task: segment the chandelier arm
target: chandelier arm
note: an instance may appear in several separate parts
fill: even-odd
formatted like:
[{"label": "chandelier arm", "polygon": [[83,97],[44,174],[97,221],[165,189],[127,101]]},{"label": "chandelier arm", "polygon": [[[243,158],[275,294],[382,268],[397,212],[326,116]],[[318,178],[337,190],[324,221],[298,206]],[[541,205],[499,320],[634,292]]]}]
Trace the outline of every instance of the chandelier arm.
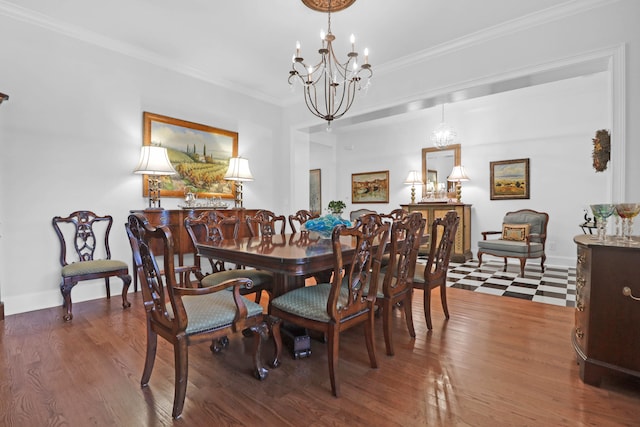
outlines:
[{"label": "chandelier arm", "polygon": [[[324,118],[324,116],[316,107],[311,97],[311,85],[307,85],[304,89],[305,95],[305,101],[306,105],[310,112],[316,116],[320,118]],[[316,89],[313,85],[313,89],[316,100],[317,104],[317,98]]]}]

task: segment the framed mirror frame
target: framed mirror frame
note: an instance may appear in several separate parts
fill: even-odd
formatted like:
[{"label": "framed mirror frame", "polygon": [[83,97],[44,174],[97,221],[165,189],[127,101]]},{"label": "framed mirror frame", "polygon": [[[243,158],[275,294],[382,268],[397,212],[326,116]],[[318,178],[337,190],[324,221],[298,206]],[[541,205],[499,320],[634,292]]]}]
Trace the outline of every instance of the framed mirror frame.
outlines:
[{"label": "framed mirror frame", "polygon": [[[422,151],[422,197],[425,197],[427,194],[427,188],[426,184],[428,180],[428,175],[433,169],[427,163],[427,157],[429,153],[443,152],[444,151],[453,150],[454,156],[454,162],[453,166],[457,166],[461,165],[461,144],[453,144],[441,149],[435,147],[423,148]],[[441,177],[439,173],[438,175],[440,179],[445,179],[447,178]],[[447,188],[449,187],[447,184]]]}]

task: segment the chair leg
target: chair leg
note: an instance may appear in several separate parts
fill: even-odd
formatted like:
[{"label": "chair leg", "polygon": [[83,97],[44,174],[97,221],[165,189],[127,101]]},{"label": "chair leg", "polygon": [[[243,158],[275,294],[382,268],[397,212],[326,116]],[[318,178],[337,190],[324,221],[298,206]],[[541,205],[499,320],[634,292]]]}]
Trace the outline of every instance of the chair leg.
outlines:
[{"label": "chair leg", "polygon": [[544,274],[545,269],[544,264],[545,264],[546,256],[546,255],[542,254],[544,255],[541,258],[541,269]]},{"label": "chair leg", "polygon": [[276,368],[281,365],[282,343],[282,339],[281,332],[280,328],[282,323],[280,319],[271,315],[267,316],[267,321],[274,343],[274,358],[270,365],[274,368]]},{"label": "chair leg", "polygon": [[394,355],[394,352],[392,338],[392,326],[391,328],[392,307],[391,300],[386,298],[381,300],[382,304],[383,331],[385,343],[386,351],[387,355],[392,356]]},{"label": "chair leg", "polygon": [[185,336],[179,337],[177,341],[174,345],[175,380],[174,401],[172,415],[174,419],[179,418],[183,409],[188,378],[188,344]]},{"label": "chair leg", "polygon": [[524,273],[526,261],[526,259],[522,258],[520,260],[520,272],[521,272],[520,276],[523,277],[524,277]]},{"label": "chair leg", "polygon": [[127,274],[128,275],[124,275],[118,276],[123,282],[122,299],[122,304],[123,308],[127,308],[131,306],[131,303],[127,300],[128,290],[132,280],[131,276]]},{"label": "chair leg", "polygon": [[480,268],[482,264],[482,257],[483,253],[482,252],[478,252],[477,254],[478,260],[478,268]]},{"label": "chair leg", "polygon": [[66,312],[63,316],[64,321],[69,321],[73,319],[72,310],[72,303],[70,295],[72,289],[77,282],[71,281],[67,281],[64,277],[61,282],[60,288],[63,299],[63,306],[66,310]]},{"label": "chair leg", "polygon": [[105,277],[106,295],[108,300],[111,296],[110,287],[110,282],[109,277]]},{"label": "chair leg", "polygon": [[[374,328],[375,316],[374,307],[372,306],[369,311],[367,320],[365,324],[365,337],[366,345],[370,361],[371,368],[378,368],[377,361],[375,351],[374,332]],[[390,303],[389,308],[390,313],[392,307]]]},{"label": "chair leg", "polygon": [[264,367],[261,356],[262,341],[268,339],[268,328],[267,323],[263,321],[260,323],[249,328],[253,333],[254,340],[255,342],[253,354],[253,373],[256,378],[262,381],[267,378],[268,370]]},{"label": "chair leg", "polygon": [[261,290],[257,290],[255,293],[255,300],[254,298],[255,303],[259,304],[261,299],[262,292]]},{"label": "chair leg", "polygon": [[141,380],[141,386],[145,388],[148,384],[154,365],[157,347],[157,333],[153,331],[150,327],[148,318],[147,320],[147,347],[146,351],[145,364]]},{"label": "chair leg", "polygon": [[416,337],[413,320],[412,313],[412,290],[409,290],[406,295],[403,301],[402,305],[408,330],[411,337],[414,338]]},{"label": "chair leg", "polygon": [[432,323],[430,309],[431,293],[431,289],[429,285],[427,284],[426,283],[423,289],[424,297],[423,299],[424,303],[424,313],[427,326],[428,330],[432,330]]},{"label": "chair leg", "polygon": [[503,271],[506,272],[507,270],[507,257],[504,257],[504,266]]},{"label": "chair leg", "polygon": [[336,397],[340,397],[340,391],[336,371],[338,363],[339,343],[339,331],[335,325],[330,325],[327,334],[328,341],[327,346],[327,353],[331,386],[333,395]]},{"label": "chair leg", "polygon": [[446,289],[446,279],[440,286],[440,292],[442,305],[446,320],[450,318],[447,304]]}]

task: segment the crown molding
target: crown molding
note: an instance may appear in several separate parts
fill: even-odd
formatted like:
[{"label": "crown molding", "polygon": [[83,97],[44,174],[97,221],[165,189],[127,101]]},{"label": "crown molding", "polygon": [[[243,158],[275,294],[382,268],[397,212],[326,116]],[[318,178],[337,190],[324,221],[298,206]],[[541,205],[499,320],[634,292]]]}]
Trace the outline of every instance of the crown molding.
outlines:
[{"label": "crown molding", "polygon": [[145,62],[212,84],[219,86],[274,105],[281,105],[281,100],[267,95],[251,91],[245,87],[223,79],[215,79],[201,70],[176,63],[163,56],[127,43],[122,42],[73,25],[62,23],[48,16],[8,2],[0,0],[0,14],[36,26],[121,54]]}]

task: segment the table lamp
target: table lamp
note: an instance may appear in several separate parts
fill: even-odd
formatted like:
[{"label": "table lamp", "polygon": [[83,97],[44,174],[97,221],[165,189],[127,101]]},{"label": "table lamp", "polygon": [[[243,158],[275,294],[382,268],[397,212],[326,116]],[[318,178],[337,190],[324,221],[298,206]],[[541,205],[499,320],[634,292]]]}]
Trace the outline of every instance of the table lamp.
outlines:
[{"label": "table lamp", "polygon": [[418,184],[418,185],[422,184],[422,181],[418,171],[414,170],[410,171],[404,183],[404,184],[411,185],[411,204],[415,204],[415,185]]},{"label": "table lamp", "polygon": [[229,167],[224,177],[225,180],[237,181],[236,189],[235,208],[243,208],[243,199],[242,186],[243,182],[253,181],[254,179],[249,168],[249,164],[247,159],[240,157],[237,157],[229,159]]},{"label": "table lamp", "polygon": [[148,185],[149,209],[162,209],[160,199],[160,194],[161,182],[159,177],[165,175],[173,175],[177,173],[169,161],[167,149],[159,146],[142,146],[139,162],[137,166],[134,170],[134,174],[140,174],[147,175]]},{"label": "table lamp", "polygon": [[470,178],[466,175],[466,171],[462,165],[457,165],[459,166],[454,166],[451,173],[447,179],[450,182],[456,182],[456,195],[457,203],[461,203],[461,182],[470,180]]}]

